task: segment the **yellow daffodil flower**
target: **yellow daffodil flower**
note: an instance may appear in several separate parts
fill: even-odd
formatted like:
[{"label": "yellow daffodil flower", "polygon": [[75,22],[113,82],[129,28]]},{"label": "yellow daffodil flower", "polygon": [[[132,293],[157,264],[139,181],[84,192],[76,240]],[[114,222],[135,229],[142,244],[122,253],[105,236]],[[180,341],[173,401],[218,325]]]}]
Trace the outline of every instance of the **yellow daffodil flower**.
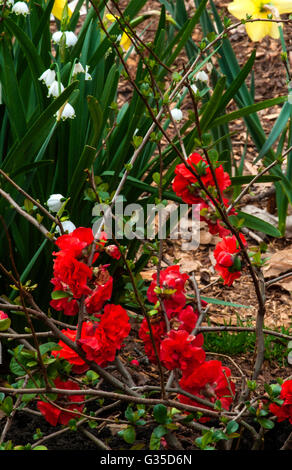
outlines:
[{"label": "yellow daffodil flower", "polygon": [[[125,32],[123,32],[123,33],[120,40],[120,45],[125,52],[127,52],[130,48],[132,44],[131,41],[130,36]],[[106,18],[111,22],[115,22],[118,17],[119,19],[119,16],[117,16],[117,17],[111,14],[106,14]]]},{"label": "yellow daffodil flower", "polygon": [[[55,0],[52,10],[53,17],[54,15],[57,19],[61,20],[62,18],[63,9],[64,9],[67,0]],[[72,12],[68,7],[68,14],[70,18],[72,14]]]},{"label": "yellow daffodil flower", "polygon": [[[228,7],[229,12],[238,19],[246,19],[247,15],[252,17],[252,19],[267,19],[271,14],[273,19],[279,19],[279,15],[292,12],[292,0],[274,0],[270,1],[258,0],[234,0]],[[267,35],[275,39],[279,39],[279,23],[268,21],[260,21],[256,22],[245,23],[247,33],[252,41],[260,41]]]}]

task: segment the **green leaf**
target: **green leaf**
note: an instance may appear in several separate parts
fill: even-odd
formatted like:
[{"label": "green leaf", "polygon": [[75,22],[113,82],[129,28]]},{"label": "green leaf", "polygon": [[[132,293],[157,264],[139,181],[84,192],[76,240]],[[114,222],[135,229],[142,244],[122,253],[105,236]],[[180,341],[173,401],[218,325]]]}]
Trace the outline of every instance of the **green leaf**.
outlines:
[{"label": "green leaf", "polygon": [[103,119],[103,111],[98,100],[95,97],[91,96],[87,96],[87,98],[88,106],[93,125],[93,135],[91,139],[91,146],[96,148],[99,140],[102,127]]},{"label": "green leaf", "polygon": [[165,424],[168,420],[167,413],[167,408],[166,406],[161,404],[158,404],[154,406],[153,410],[153,414],[154,418],[157,422],[161,424]]},{"label": "green leaf", "polygon": [[253,308],[250,306],[248,306],[231,302],[225,301],[218,299],[202,296],[200,298],[208,303],[219,305],[223,305],[228,306],[239,308]]},{"label": "green leaf", "polygon": [[231,434],[235,433],[238,429],[239,428],[239,424],[235,421],[229,421],[226,427],[226,432],[227,434]]},{"label": "green leaf", "polygon": [[136,438],[136,432],[134,427],[132,426],[128,426],[123,432],[123,438],[128,444],[132,444],[135,442]]},{"label": "green leaf", "polygon": [[1,410],[8,416],[10,415],[13,409],[13,401],[11,397],[9,396],[7,396],[4,400],[0,407]]},{"label": "green leaf", "polygon": [[42,344],[39,346],[40,354],[43,355],[50,351],[55,350],[59,350],[63,348],[56,343],[54,342],[49,342],[47,343]]},{"label": "green leaf", "polygon": [[241,211],[238,211],[236,216],[230,216],[229,218],[232,224],[236,224],[239,220],[243,220],[243,226],[244,226],[253,230],[265,233],[266,234],[273,237],[281,237],[281,233],[280,232],[277,228],[263,220],[258,218],[254,216]]},{"label": "green leaf", "polygon": [[54,115],[69,98],[79,81],[75,81],[65,89],[61,95],[55,99],[35,121],[30,127],[26,133],[16,146],[12,148],[8,155],[5,159],[3,165],[3,170],[10,173],[13,169],[18,168],[19,162],[23,162],[26,157],[32,159],[34,152],[38,150],[47,136],[49,128],[53,125]]},{"label": "green leaf", "polygon": [[[237,185],[249,184],[255,177],[257,175],[244,175],[242,176],[235,176],[230,178],[231,180],[232,186]],[[257,179],[255,184],[262,183],[280,181],[282,177],[275,175],[263,175]]]},{"label": "green leaf", "polygon": [[287,96],[282,96],[270,99],[248,106],[242,108],[233,112],[226,114],[215,119],[209,124],[208,128],[210,129],[237,119],[239,118],[248,116],[255,113],[260,110],[268,108],[287,101]]},{"label": "green leaf", "polygon": [[71,297],[71,295],[70,293],[59,290],[54,290],[56,291],[52,291],[51,296],[52,299],[57,300],[62,298],[66,298]]},{"label": "green leaf", "polygon": [[31,71],[32,81],[33,79],[36,95],[37,95],[40,107],[43,108],[43,96],[44,94],[41,88],[41,85],[38,79],[44,70],[45,68],[35,46],[25,32],[12,20],[8,17],[6,17],[4,23],[5,27],[18,39],[20,47],[21,47],[25,55],[26,59]]},{"label": "green leaf", "polygon": [[258,418],[257,420],[261,426],[265,429],[266,429],[270,430],[274,428],[275,424],[274,422],[266,418]]},{"label": "green leaf", "polygon": [[6,104],[10,122],[16,139],[20,140],[26,132],[27,125],[26,118],[22,96],[18,83],[13,60],[10,51],[10,45],[8,41],[2,38],[0,42],[0,79],[2,87],[3,99]]},{"label": "green leaf", "polygon": [[272,129],[257,158],[252,162],[255,163],[259,160],[265,156],[265,155],[276,141],[286,126],[288,121],[292,114],[291,110],[292,108],[290,103],[286,102],[282,108],[280,113]]}]

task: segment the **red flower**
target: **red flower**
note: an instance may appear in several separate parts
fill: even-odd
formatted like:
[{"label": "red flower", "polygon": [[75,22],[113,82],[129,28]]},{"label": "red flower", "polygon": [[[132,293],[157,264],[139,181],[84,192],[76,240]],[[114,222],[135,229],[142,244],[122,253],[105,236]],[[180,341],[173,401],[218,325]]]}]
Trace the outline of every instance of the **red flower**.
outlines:
[{"label": "red flower", "polygon": [[[178,315],[178,319],[180,323],[178,329],[187,331],[190,334],[194,329],[196,325],[198,317],[198,314],[193,310],[192,306],[188,305],[188,306],[180,311]],[[197,348],[202,346],[204,342],[204,338],[202,333],[201,333],[196,336],[196,344]],[[208,305],[207,304],[207,303],[203,301],[202,302],[202,306]]]},{"label": "red flower", "polygon": [[160,343],[160,358],[164,366],[170,370],[178,368],[185,374],[187,374],[191,372],[204,362],[206,356],[204,350],[196,345],[196,337],[191,335],[187,331],[181,330],[170,330],[168,333],[166,338]]},{"label": "red flower", "polygon": [[91,291],[87,284],[92,277],[92,269],[84,263],[78,260],[71,256],[70,252],[64,251],[60,251],[54,263],[54,276],[61,282],[67,285],[69,290],[72,292],[73,297],[79,299],[83,295],[88,295]]},{"label": "red flower", "polygon": [[[160,279],[161,297],[163,300],[165,308],[167,313],[173,315],[182,308],[185,306],[186,300],[184,292],[185,283],[189,277],[186,273],[180,273],[180,268],[177,264],[173,266],[170,266],[160,272]],[[150,285],[147,292],[147,297],[150,302],[155,303],[158,301],[158,297],[155,291],[157,287],[157,272],[153,276],[153,280]]]},{"label": "red flower", "polygon": [[50,281],[54,284],[55,287],[53,291],[63,291],[65,296],[57,299],[50,300],[50,304],[55,310],[59,311],[63,311],[64,314],[69,316],[73,316],[77,314],[79,310],[79,305],[77,301],[70,296],[68,298],[68,292],[67,285],[61,282],[58,279],[54,278]]},{"label": "red flower", "polygon": [[0,320],[4,320],[8,318],[8,316],[4,311],[0,311]]},{"label": "red flower", "polygon": [[119,248],[115,245],[108,245],[105,250],[108,255],[115,259],[119,260],[121,256],[121,254]]},{"label": "red flower", "polygon": [[[230,286],[232,285],[233,281],[241,276],[241,264],[238,256],[234,256],[240,251],[240,247],[234,235],[230,237],[224,237],[222,241],[217,244],[214,251],[214,256],[217,262],[215,268],[219,273],[224,280],[224,284]],[[246,241],[244,236],[240,233],[240,237],[244,245],[246,245]]]},{"label": "red flower", "polygon": [[[155,364],[157,363],[157,358],[153,346],[148,326],[147,320],[144,318],[141,323],[139,331],[139,338],[143,341],[144,345],[144,349],[149,361]],[[160,345],[166,334],[166,326],[164,320],[161,320],[156,323],[151,323],[152,331],[154,342],[156,346],[157,352],[159,355]]]},{"label": "red flower", "polygon": [[107,304],[104,309],[104,313],[101,315],[101,319],[99,323],[85,322],[82,328],[81,338],[78,343],[86,353],[86,358],[91,361],[93,361],[102,366],[104,366],[115,359],[116,351],[121,348],[123,340],[128,336],[131,328],[126,310],[119,305]]},{"label": "red flower", "polygon": [[[79,355],[65,343],[61,339],[58,344],[62,349],[54,350],[50,353],[55,357],[67,360],[72,366],[72,372],[79,374],[83,373],[89,369],[89,367]],[[66,329],[61,331],[65,336],[73,342],[75,342],[76,336],[76,330]]]},{"label": "red flower", "polygon": [[[104,313],[101,317],[100,322],[95,322],[87,321],[83,323],[81,331],[81,336],[77,343],[82,348],[86,355],[87,361],[93,361],[99,365],[104,366],[115,359],[116,351],[121,348],[123,340],[127,337],[130,331],[130,327],[129,318],[126,311],[121,306],[109,304],[105,306]],[[51,351],[53,356],[63,358],[73,365],[72,371],[78,373],[83,372],[89,368],[76,352],[64,343],[63,341],[59,341],[59,345],[63,348],[60,350]],[[76,330],[62,330],[62,333],[74,342],[76,339]]]},{"label": "red flower", "polygon": [[91,228],[85,228],[82,227],[75,229],[72,233],[63,235],[58,238],[55,243],[59,248],[62,251],[70,252],[71,256],[76,257],[80,256],[85,248],[92,244],[94,240],[93,233]]},{"label": "red flower", "polygon": [[[59,394],[57,398],[56,405],[59,399],[61,402],[60,406],[63,408],[66,408],[66,411],[62,410],[50,403],[42,401],[37,401],[37,407],[44,417],[52,426],[56,426],[58,424],[67,425],[71,419],[78,417],[78,414],[72,413],[72,411],[83,412],[84,404],[78,404],[76,403],[84,401],[84,396],[80,394],[81,395],[67,395]],[[79,385],[74,382],[70,380],[65,382],[61,381],[61,379],[57,377],[54,382],[56,388],[68,390],[80,390]],[[64,405],[64,401],[66,402]]]},{"label": "red flower", "polygon": [[280,422],[286,420],[287,418],[292,425],[292,380],[286,380],[282,385],[282,387],[280,395],[280,399],[283,400],[283,404],[280,406],[274,403],[271,403],[269,407],[270,411],[276,416],[277,416],[277,421]]},{"label": "red flower", "polygon": [[[205,193],[203,192],[198,184],[198,179],[183,163],[178,165],[175,170],[175,177],[173,183],[173,191],[179,196],[188,204],[198,204],[206,199]],[[187,162],[194,170],[194,171],[200,178],[203,185],[207,188],[216,186],[211,170],[206,160],[202,156],[197,153],[193,153],[188,157]],[[223,166],[219,165],[214,171],[219,189],[222,193],[231,183],[228,173],[224,172]]]},{"label": "red flower", "polygon": [[113,285],[113,279],[106,270],[108,276],[104,277],[103,281],[99,280],[96,284],[97,286],[91,293],[91,294],[86,297],[85,302],[87,313],[92,314],[98,314],[102,308],[105,302],[111,298]]},{"label": "red flower", "polygon": [[[231,374],[230,368],[222,367],[221,361],[211,360],[213,361],[208,361],[201,365],[191,374],[187,376],[183,376],[180,381],[180,385],[182,389],[200,398],[207,399],[213,404],[216,400],[221,400],[222,407],[228,410],[233,400],[233,395],[235,391],[235,386],[229,378]],[[189,404],[203,408],[208,408],[206,405],[199,404],[190,398],[183,395],[179,395],[179,400],[183,403]],[[207,418],[203,418],[205,421]]]}]

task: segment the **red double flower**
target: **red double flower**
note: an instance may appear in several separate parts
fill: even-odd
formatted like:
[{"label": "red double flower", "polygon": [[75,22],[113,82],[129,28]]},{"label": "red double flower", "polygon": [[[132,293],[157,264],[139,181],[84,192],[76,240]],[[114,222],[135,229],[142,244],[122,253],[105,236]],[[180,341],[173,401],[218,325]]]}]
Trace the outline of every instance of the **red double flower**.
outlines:
[{"label": "red double flower", "polygon": [[286,420],[287,418],[292,425],[292,380],[286,380],[282,385],[282,386],[280,394],[280,399],[283,400],[283,404],[281,406],[276,404],[277,403],[271,403],[269,407],[270,411],[276,416],[277,416],[277,421],[280,422]]},{"label": "red double flower", "polygon": [[[234,235],[230,237],[224,237],[216,246],[214,252],[214,256],[217,262],[215,266],[215,270],[220,274],[224,281],[225,285],[231,286],[233,282],[241,276],[241,261],[239,255],[241,248],[235,236]],[[245,246],[247,244],[244,235],[240,234],[240,239]]]},{"label": "red double flower", "polygon": [[[56,426],[58,424],[63,425],[67,425],[71,419],[79,417],[78,413],[82,413],[85,404],[79,402],[83,402],[85,397],[81,393],[72,395],[68,394],[58,394],[56,401],[56,405],[52,403],[41,401],[37,401],[37,407],[44,417],[52,426]],[[81,390],[78,384],[70,380],[64,382],[58,376],[54,381],[55,387],[59,389],[70,390]],[[74,414],[72,411],[78,412]],[[57,406],[59,403],[60,408]]]}]

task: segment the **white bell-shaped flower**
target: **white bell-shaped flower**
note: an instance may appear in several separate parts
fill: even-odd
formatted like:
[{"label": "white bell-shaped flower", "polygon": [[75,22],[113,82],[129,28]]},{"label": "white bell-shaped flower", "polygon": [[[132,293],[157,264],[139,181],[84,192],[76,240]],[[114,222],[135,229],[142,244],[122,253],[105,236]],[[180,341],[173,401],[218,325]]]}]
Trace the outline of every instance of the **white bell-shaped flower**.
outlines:
[{"label": "white bell-shaped flower", "polygon": [[175,120],[173,121],[180,122],[182,120],[183,116],[183,114],[181,110],[177,108],[175,108],[171,110],[171,114],[173,119]]},{"label": "white bell-shaped flower", "polygon": [[[74,119],[76,116],[75,111],[73,107],[73,106],[68,103],[66,103],[61,114],[60,119],[64,120],[69,119]],[[58,114],[57,112],[57,116],[58,118]]]},{"label": "white bell-shaped flower", "polygon": [[15,3],[12,8],[12,12],[16,14],[17,15],[21,15],[26,16],[30,13],[26,2],[19,1]]},{"label": "white bell-shaped flower", "polygon": [[53,97],[57,97],[64,91],[64,87],[62,83],[59,84],[59,82],[55,80],[54,80],[48,88],[48,97],[52,96]]},{"label": "white bell-shaped flower", "polygon": [[[61,221],[64,232],[70,233],[74,231],[76,228],[76,226],[69,220],[67,220],[62,222]],[[57,232],[60,233],[61,233],[59,226],[57,226],[56,229]]]},{"label": "white bell-shaped flower", "polygon": [[47,202],[47,205],[50,211],[53,212],[58,212],[60,209],[62,205],[62,199],[64,199],[64,196],[61,194],[52,194],[49,198]]},{"label": "white bell-shaped flower", "polygon": [[200,80],[199,81],[207,83],[209,79],[209,78],[206,72],[204,71],[199,71],[196,76],[196,80]]},{"label": "white bell-shaped flower", "polygon": [[39,78],[40,82],[41,81],[48,87],[54,82],[56,78],[56,74],[54,70],[50,69],[47,69]]}]

